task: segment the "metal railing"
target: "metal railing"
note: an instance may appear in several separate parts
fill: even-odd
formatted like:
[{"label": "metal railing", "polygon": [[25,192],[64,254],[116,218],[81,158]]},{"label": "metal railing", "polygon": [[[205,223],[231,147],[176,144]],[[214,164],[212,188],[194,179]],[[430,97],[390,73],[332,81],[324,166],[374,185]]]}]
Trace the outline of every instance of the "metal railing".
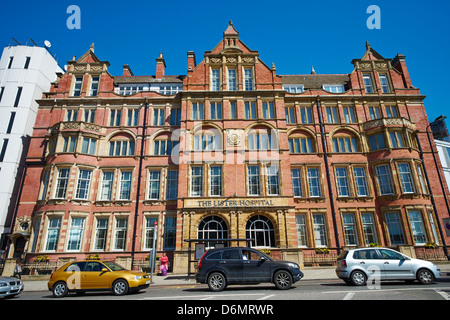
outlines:
[{"label": "metal railing", "polygon": [[52,272],[56,270],[58,266],[58,262],[56,261],[49,261],[45,262],[32,262],[24,263],[22,266],[22,274],[25,275],[51,275]]},{"label": "metal railing", "polygon": [[447,257],[445,255],[442,247],[437,248],[417,247],[415,249],[416,257],[419,259],[431,261],[448,261]]},{"label": "metal railing", "polygon": [[305,266],[334,266],[336,265],[337,257],[337,253],[333,252],[327,253],[305,252],[303,254],[303,262]]}]

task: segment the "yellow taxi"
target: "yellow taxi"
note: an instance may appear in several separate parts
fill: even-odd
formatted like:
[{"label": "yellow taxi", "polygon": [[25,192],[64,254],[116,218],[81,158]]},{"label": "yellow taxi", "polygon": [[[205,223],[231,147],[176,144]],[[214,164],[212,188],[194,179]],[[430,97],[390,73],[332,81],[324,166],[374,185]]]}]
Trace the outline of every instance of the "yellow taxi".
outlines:
[{"label": "yellow taxi", "polygon": [[48,283],[48,289],[52,292],[54,297],[64,297],[70,292],[74,292],[81,294],[87,291],[110,291],[116,295],[124,295],[132,291],[136,291],[147,288],[151,281],[150,275],[143,272],[128,270],[110,261],[86,260],[84,261],[75,261],[66,264],[54,272],[52,274]]}]

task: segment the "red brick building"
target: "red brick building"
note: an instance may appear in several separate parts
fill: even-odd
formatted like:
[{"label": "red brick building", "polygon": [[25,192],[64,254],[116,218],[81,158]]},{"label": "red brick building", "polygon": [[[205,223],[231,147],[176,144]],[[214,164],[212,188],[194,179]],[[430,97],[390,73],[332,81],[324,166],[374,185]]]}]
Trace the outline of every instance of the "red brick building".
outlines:
[{"label": "red brick building", "polygon": [[439,181],[425,133],[428,123],[423,101],[425,97],[412,84],[403,54],[387,60],[367,44],[362,58],[352,60],[353,70],[345,74],[278,75],[274,65],[269,66],[259,59],[259,52],[246,47],[231,22],[219,43],[197,64],[194,52],[187,52],[186,75],[165,75],[165,61],[162,54],[156,60],[156,74],[152,76],[135,76],[128,65],[123,66],[123,76],[113,76],[108,71],[109,62],[98,59],[93,47],[79,58],[68,62],[68,69],[42,98],[27,159],[28,166],[16,218],[14,239],[24,237],[27,241],[24,252],[18,252],[12,247],[8,257],[21,256],[28,260],[46,254],[51,261],[86,257],[97,254],[103,259],[123,258],[137,266],[149,253],[153,243],[154,221],[158,221],[157,250],[168,254],[174,272],[186,272],[188,246],[187,239],[252,239],[252,246],[269,250],[272,256],[308,264],[332,261],[343,248],[376,245],[388,246],[422,257],[430,244],[439,246],[432,251],[444,260],[448,240],[442,219],[449,217],[440,185],[426,181]]}]

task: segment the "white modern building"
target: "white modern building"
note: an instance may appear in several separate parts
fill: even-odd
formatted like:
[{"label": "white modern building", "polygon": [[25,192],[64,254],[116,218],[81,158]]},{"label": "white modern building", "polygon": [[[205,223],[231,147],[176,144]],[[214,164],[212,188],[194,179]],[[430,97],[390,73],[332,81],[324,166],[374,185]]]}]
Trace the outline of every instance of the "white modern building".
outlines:
[{"label": "white modern building", "polygon": [[0,195],[0,250],[5,250],[7,235],[9,233],[14,215],[17,199],[17,195],[20,191],[21,178],[25,167],[25,157],[27,153],[29,140],[32,134],[37,112],[38,105],[35,99],[41,99],[43,92],[49,92],[51,83],[57,79],[57,72],[63,72],[53,56],[45,47],[22,45],[4,47],[0,62]]},{"label": "white modern building", "polygon": [[450,142],[434,139],[438,153],[441,163],[446,181],[443,181],[443,183],[447,183],[447,185],[450,191]]}]

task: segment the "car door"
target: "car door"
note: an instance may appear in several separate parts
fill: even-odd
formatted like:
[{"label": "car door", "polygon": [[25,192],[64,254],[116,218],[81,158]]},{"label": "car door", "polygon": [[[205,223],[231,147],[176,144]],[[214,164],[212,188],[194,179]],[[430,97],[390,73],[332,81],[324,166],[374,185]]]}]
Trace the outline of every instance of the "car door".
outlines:
[{"label": "car door", "polygon": [[270,261],[265,259],[264,255],[259,252],[255,250],[249,249],[242,249],[243,265],[243,273],[242,277],[244,282],[250,283],[269,282],[271,279],[271,274],[272,270]]},{"label": "car door", "polygon": [[381,260],[378,252],[374,249],[365,249],[361,250],[357,250],[353,252],[353,259],[356,267],[364,271],[368,277],[372,277],[374,280],[380,278],[378,279],[383,279],[385,276],[385,270],[384,261]]},{"label": "car door", "polygon": [[67,285],[70,290],[82,289],[82,281],[81,283],[82,274],[85,268],[86,262],[82,261],[80,262],[75,262],[68,266],[65,270],[66,274],[67,272],[66,281]]},{"label": "car door", "polygon": [[[110,287],[110,279],[111,273],[101,262],[93,261],[88,261],[83,272],[81,276],[82,289],[106,289]],[[104,271],[105,268],[109,271]]]},{"label": "car door", "polygon": [[223,251],[221,260],[219,260],[219,264],[220,268],[224,271],[228,282],[239,283],[242,281],[243,261],[240,249],[235,248],[233,249],[226,249]]},{"label": "car door", "polygon": [[381,261],[383,262],[385,270],[385,279],[403,279],[414,278],[413,269],[412,271],[411,261],[398,252],[388,249],[378,249],[380,253],[381,257]]}]

